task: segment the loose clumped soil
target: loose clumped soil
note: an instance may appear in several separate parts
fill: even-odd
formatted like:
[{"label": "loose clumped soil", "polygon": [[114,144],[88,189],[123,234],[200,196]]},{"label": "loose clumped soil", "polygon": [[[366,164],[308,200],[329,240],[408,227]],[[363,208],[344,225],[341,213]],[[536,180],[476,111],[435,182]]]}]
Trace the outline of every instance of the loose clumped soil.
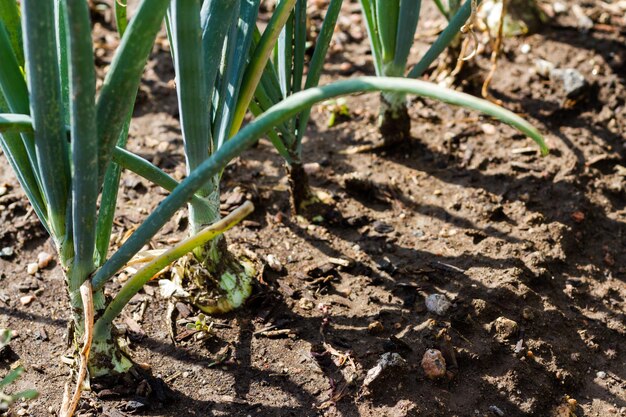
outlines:
[{"label": "loose clumped soil", "polygon": [[[327,112],[316,110],[303,148],[312,184],[333,206],[321,221],[309,223],[290,216],[284,165],[265,139],[232,163],[224,173],[224,213],[250,198],[257,208],[247,221],[226,234],[234,251],[255,258],[262,270],[249,303],[236,313],[214,318],[213,332],[205,338],[186,329],[185,322],[198,313],[179,303],[174,311],[178,343],[171,342],[167,306],[154,281],[135,297],[119,321],[140,372],[124,385],[93,383],[94,393],[84,395],[78,415],[115,417],[129,415],[168,416],[568,416],[567,398],[577,400],[576,416],[626,416],[626,250],[624,84],[626,53],[622,15],[610,14],[595,1],[582,7],[599,25],[582,33],[569,13],[557,17],[539,34],[508,40],[490,91],[508,108],[524,115],[545,134],[552,154],[542,159],[531,141],[508,127],[465,110],[415,98],[409,102],[413,138],[394,148],[372,153],[346,154],[346,150],[376,140],[377,94],[349,97],[350,118],[329,128]],[[68,304],[58,263],[29,276],[25,268],[43,251],[54,251],[5,161],[0,168],[0,246],[13,248],[15,256],[0,259],[0,325],[18,333],[1,358],[2,375],[18,361],[28,370],[11,389],[37,388],[40,398],[13,406],[12,415],[46,416],[59,408],[68,369],[60,358],[71,351],[67,344]],[[165,42],[160,42],[146,71],[128,147],[179,179],[184,175],[171,62]],[[374,72],[357,3],[347,2],[324,81]],[[133,175],[124,174],[113,243],[118,246],[125,233],[137,226],[167,193]],[[579,70],[592,85],[581,99],[568,104],[558,82],[543,79],[531,71],[537,58]],[[104,74],[117,39],[104,14],[96,24],[98,66]],[[431,6],[425,4],[414,61],[433,39],[432,30],[443,23]],[[487,53],[479,57],[460,81],[465,90],[476,95],[489,66]],[[186,236],[186,213],[172,219],[152,244],[162,248]],[[428,349],[440,350],[448,372],[440,379],[428,379],[421,362]],[[363,387],[366,376],[383,355],[389,366]],[[445,295],[438,315],[426,309],[426,296]],[[128,276],[125,272],[106,288],[113,295]],[[431,373],[440,363],[429,363]]]}]

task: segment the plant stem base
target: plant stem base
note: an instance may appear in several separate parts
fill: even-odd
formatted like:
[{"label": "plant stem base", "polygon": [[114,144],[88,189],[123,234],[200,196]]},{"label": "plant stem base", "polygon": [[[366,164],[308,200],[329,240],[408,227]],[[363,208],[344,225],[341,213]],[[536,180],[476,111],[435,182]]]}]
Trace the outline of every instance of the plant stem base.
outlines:
[{"label": "plant stem base", "polygon": [[297,163],[286,164],[286,170],[288,175],[288,179],[290,195],[290,209],[293,216],[300,215],[311,219],[317,215],[323,215],[329,208],[317,197],[310,187],[308,175],[304,169],[302,163],[296,162]]},{"label": "plant stem base", "polygon": [[109,331],[107,334],[94,337],[89,360],[89,374],[91,378],[112,377],[120,376],[127,373],[133,366],[132,362],[123,351],[114,335]]},{"label": "plant stem base", "polygon": [[379,118],[379,131],[386,146],[394,145],[410,137],[411,121],[408,112],[406,101],[396,99],[392,102],[386,98],[385,94],[381,94],[381,100]]},{"label": "plant stem base", "polygon": [[184,289],[191,295],[190,302],[208,314],[217,314],[229,312],[241,306],[250,295],[252,291],[252,284],[256,271],[252,262],[244,258],[238,258],[227,249],[225,238],[210,242],[211,247],[205,248],[203,259],[199,261],[194,257],[190,256],[183,259],[176,268],[177,273]]}]

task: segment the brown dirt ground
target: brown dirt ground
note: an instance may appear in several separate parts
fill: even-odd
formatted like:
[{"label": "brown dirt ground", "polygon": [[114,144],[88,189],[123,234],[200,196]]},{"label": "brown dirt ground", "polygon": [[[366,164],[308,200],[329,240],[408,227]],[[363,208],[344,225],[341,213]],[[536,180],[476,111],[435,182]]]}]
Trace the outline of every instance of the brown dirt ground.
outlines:
[{"label": "brown dirt ground", "polygon": [[[506,416],[551,416],[567,395],[577,400],[576,416],[626,416],[626,251],[626,196],[624,176],[626,145],[624,141],[626,52],[623,17],[601,7],[600,1],[587,1],[583,6],[597,26],[586,34],[577,29],[570,11],[554,19],[540,34],[508,41],[491,89],[506,107],[523,114],[545,133],[552,155],[541,159],[529,141],[511,128],[468,111],[418,99],[410,100],[413,140],[386,152],[345,155],[342,151],[376,138],[375,119],[378,100],[374,94],[349,98],[351,118],[327,128],[328,111],[316,111],[304,146],[306,161],[320,163],[312,184],[332,198],[335,209],[320,223],[306,224],[288,216],[288,197],[282,163],[266,140],[229,165],[224,177],[225,210],[246,196],[257,206],[249,221],[227,234],[235,251],[255,254],[261,264],[272,254],[286,267],[281,273],[265,267],[251,301],[239,312],[215,318],[215,334],[202,341],[193,336],[174,345],[168,336],[167,305],[151,284],[128,305],[124,321],[134,360],[150,370],[151,380],[124,387],[98,387],[99,393],[85,394],[79,416],[224,416],[495,416],[495,406]],[[17,251],[12,259],[0,259],[0,326],[14,329],[18,335],[1,361],[2,374],[19,360],[28,370],[14,388],[37,387],[40,398],[12,407],[13,415],[45,416],[58,409],[68,369],[59,358],[70,351],[66,343],[68,311],[61,269],[56,265],[29,277],[25,268],[42,250],[54,252],[9,169],[0,165],[0,183],[9,189],[0,199],[0,243]],[[181,179],[184,171],[169,53],[159,46],[149,64],[132,128],[129,148]],[[329,62],[325,81],[374,71],[355,2],[348,2],[342,24],[342,40]],[[115,242],[149,213],[166,193],[131,175],[124,175]],[[567,110],[559,86],[531,72],[537,57],[580,70],[593,85],[584,98]],[[448,381],[427,380],[419,361],[427,348],[443,349],[453,374]],[[360,389],[365,375],[385,352],[399,352],[407,366],[389,371],[365,390]],[[106,15],[98,30],[98,65],[105,71],[116,36],[106,28]],[[424,12],[415,57],[433,40],[432,29],[442,23],[429,5]],[[172,220],[152,244],[160,248],[185,235],[185,213]],[[475,93],[489,67],[487,54],[480,56],[462,82],[466,91]],[[425,310],[424,296],[444,293],[453,304],[447,313],[439,317]],[[494,324],[500,316],[516,321],[520,329],[509,337]],[[270,326],[291,331],[286,337],[268,338],[258,332]],[[347,267],[328,263],[332,257],[351,261]],[[32,303],[22,306],[20,296],[35,294]],[[112,294],[120,287],[123,276],[106,289]],[[519,50],[523,43],[530,45],[529,54]],[[356,174],[366,181],[349,181]]]}]

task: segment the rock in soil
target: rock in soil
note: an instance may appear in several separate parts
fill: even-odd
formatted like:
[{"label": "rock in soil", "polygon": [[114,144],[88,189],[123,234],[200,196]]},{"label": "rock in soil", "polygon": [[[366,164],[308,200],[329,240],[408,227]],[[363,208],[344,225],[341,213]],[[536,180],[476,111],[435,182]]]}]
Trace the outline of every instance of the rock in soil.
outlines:
[{"label": "rock in soil", "polygon": [[29,263],[27,266],[27,273],[30,275],[34,275],[38,272],[39,268],[37,263]]},{"label": "rock in soil", "polygon": [[27,296],[20,297],[20,303],[25,306],[29,305],[36,297],[33,295],[25,295]]},{"label": "rock in soil", "polygon": [[362,387],[366,388],[382,375],[383,375],[393,368],[403,368],[407,366],[407,362],[397,353],[385,352],[380,358],[376,365],[368,371],[363,383]]},{"label": "rock in soil", "polygon": [[11,247],[5,247],[0,250],[0,258],[10,259],[14,254],[14,249]]},{"label": "rock in soil", "polygon": [[511,339],[516,336],[519,330],[518,324],[514,321],[505,317],[500,316],[493,323],[493,325],[497,339],[503,341]]},{"label": "rock in soil", "polygon": [[445,315],[451,306],[451,304],[445,296],[441,294],[432,294],[427,296],[425,302],[427,310],[432,313],[442,316]]},{"label": "rock in soil", "polygon": [[53,259],[52,255],[46,252],[40,252],[37,257],[37,264],[39,269],[44,269],[49,266],[49,265]]},{"label": "rock in soil", "polygon": [[422,359],[421,364],[426,376],[430,379],[437,379],[446,376],[446,363],[444,358],[442,354],[439,350],[433,349],[428,349],[425,353]]},{"label": "rock in soil", "polygon": [[271,254],[267,256],[266,260],[269,267],[276,272],[280,272],[284,269],[282,264],[275,255]]}]

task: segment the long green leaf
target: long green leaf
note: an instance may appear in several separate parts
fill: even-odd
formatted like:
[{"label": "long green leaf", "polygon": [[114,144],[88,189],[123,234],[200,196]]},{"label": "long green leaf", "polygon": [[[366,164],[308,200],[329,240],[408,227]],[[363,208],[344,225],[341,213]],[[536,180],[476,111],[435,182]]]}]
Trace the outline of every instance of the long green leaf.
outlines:
[{"label": "long green leaf", "polygon": [[399,17],[396,36],[397,39],[393,61],[393,69],[398,73],[388,75],[400,76],[404,75],[405,69],[410,51],[413,42],[419,19],[421,4],[421,0],[400,0],[400,6]]},{"label": "long green leaf", "polygon": [[181,124],[187,162],[187,172],[191,171],[208,157],[209,141],[209,101],[205,91],[206,83],[205,77],[206,73],[204,65],[200,21],[200,0],[173,0],[169,11],[172,34],[172,47],[176,54],[175,64],[176,83]]},{"label": "long green leaf", "polygon": [[53,0],[23,0],[22,5],[26,67],[30,88],[31,103],[30,104],[33,121],[36,153],[45,199],[48,203],[48,215],[52,233],[60,248],[64,246],[67,210],[70,186],[70,170],[68,144],[66,138],[58,63]]},{"label": "long green leaf", "polygon": [[530,137],[540,146],[542,153],[546,154],[548,150],[539,131],[519,116],[490,102],[472,96],[423,81],[399,78],[363,77],[337,82],[324,86],[301,91],[287,98],[263,114],[253,122],[247,125],[188,176],[148,217],[144,222],[129,238],[122,246],[94,275],[92,283],[95,290],[102,288],[106,281],[125,265],[192,196],[202,186],[204,182],[220,172],[231,160],[239,155],[269,130],[315,104],[329,99],[358,92],[382,91],[414,94],[442,101],[446,103],[470,108],[484,113],[511,125]]},{"label": "long green leaf", "polygon": [[170,0],[142,0],[134,16],[126,30],[106,76],[97,103],[96,111],[98,128],[99,148],[98,152],[99,158],[98,170],[101,183],[110,161],[112,151],[125,125],[128,113],[132,110],[134,102],[144,68],[168,7]]},{"label": "long green leaf", "polygon": [[[103,183],[101,200],[96,227],[96,255],[97,253],[96,265],[101,266],[106,259],[110,242],[120,182],[121,176],[121,167],[116,163],[110,163],[105,174]],[[121,134],[116,145],[122,148],[126,146],[132,113],[132,110],[128,115]]]},{"label": "long green leaf", "polygon": [[24,114],[4,113],[0,115],[0,133],[12,133],[33,132],[32,118],[28,115]]},{"label": "long green leaf", "polygon": [[[119,146],[116,146],[112,154],[114,162],[123,168],[127,169],[160,186],[171,192],[179,183],[166,173],[148,161],[130,152]],[[9,132],[13,133],[32,132],[32,118],[27,115],[6,114],[0,113],[0,133],[5,135]],[[200,205],[205,201],[195,196],[191,199],[196,199]]]},{"label": "long green leaf", "polygon": [[233,120],[229,132],[229,136],[233,136],[240,128],[244,118],[247,109],[261,78],[274,46],[282,28],[285,24],[295,3],[295,0],[282,0],[277,7],[260,40],[259,43],[255,49],[245,73],[243,84],[237,102]]},{"label": "long green leaf", "polygon": [[0,21],[0,63],[0,91],[4,96],[8,107],[11,112],[21,114],[25,114],[29,113],[29,103],[27,86],[22,73],[17,59],[12,48],[11,41],[3,23]]},{"label": "long green leaf", "polygon": [[96,78],[91,37],[91,25],[88,4],[83,0],[66,0],[66,4],[68,28],[67,41],[69,55],[70,91],[72,99],[70,106],[70,121],[73,175],[72,182],[72,215],[75,252],[74,263],[70,280],[70,291],[76,291],[94,268],[94,260],[96,221],[98,190],[98,150],[97,129],[95,113]]},{"label": "long green leaf", "polygon": [[0,381],[0,388],[4,387],[11,384],[17,380],[24,371],[24,367],[22,366],[18,366],[18,367],[12,370],[1,380]]},{"label": "long green leaf", "polygon": [[[0,63],[0,91],[9,111],[20,114],[29,114],[29,96],[28,89],[17,59],[13,51],[9,37],[2,22],[0,22]],[[31,166],[39,188],[41,188],[40,176],[38,170],[37,158],[32,133],[20,135],[24,145],[22,146],[26,149]]]},{"label": "long green leaf", "polygon": [[236,118],[240,103],[240,91],[243,92],[249,82],[246,67],[254,65],[255,57],[250,58],[250,64],[248,64],[249,52],[254,33],[260,0],[242,0],[239,21],[236,29],[227,40],[226,50],[227,54],[221,86],[220,97],[220,104],[218,105],[213,135],[215,144],[214,150],[220,147],[230,134],[234,116]]},{"label": "long green leaf", "polygon": [[19,7],[16,0],[0,0],[0,20],[5,26],[11,40],[11,45],[20,66],[24,67],[24,60],[22,36]]},{"label": "long green leaf", "polygon": [[114,10],[116,26],[120,37],[122,37],[128,25],[127,12],[127,5],[126,0],[122,3],[122,0],[114,0]]},{"label": "long green leaf", "polygon": [[283,97],[286,97],[292,93],[291,83],[293,72],[293,44],[294,20],[293,13],[290,12],[290,14],[285,24],[280,33],[275,47],[277,50],[275,53],[276,60],[275,64],[277,72],[279,76],[279,80]]},{"label": "long green leaf", "polygon": [[[305,88],[316,87],[319,83],[320,78],[323,67],[336,25],[343,1],[344,0],[331,0],[329,5],[319,34],[316,43],[309,67],[305,84]],[[310,115],[310,109],[306,109],[300,116],[299,120],[295,153],[300,157],[301,151],[301,142],[307,126]]]},{"label": "long green leaf", "polygon": [[[445,49],[459,33],[460,29],[464,25],[471,14],[471,6],[472,0],[467,0],[450,21],[446,28],[442,32],[421,59],[411,70],[407,76],[411,78],[417,78],[421,76],[435,60]],[[480,0],[476,1],[480,4]]]},{"label": "long green leaf", "polygon": [[70,99],[69,74],[68,43],[67,12],[67,0],[55,0],[56,39],[59,70],[61,77],[60,81],[62,98],[63,98],[63,113],[65,118],[64,123],[69,124],[70,113],[69,104]]},{"label": "long green leaf", "polygon": [[[265,67],[259,84],[263,89],[266,95],[270,100],[272,104],[280,101],[283,97],[278,74],[274,64],[270,59]],[[253,49],[257,49],[262,36],[258,28],[256,28],[253,40]]]},{"label": "long green leaf", "polygon": [[293,65],[293,78],[291,92],[299,92],[303,87],[302,83],[304,70],[307,32],[307,17],[306,13],[307,5],[307,0],[297,0],[294,11],[294,45],[293,54],[294,58]]},{"label": "long green leaf", "polygon": [[[266,79],[273,76],[268,73],[266,70],[261,81],[257,87],[255,94],[256,104],[258,105],[258,113],[252,112],[255,117],[272,107],[274,104],[282,100],[282,98],[275,98],[275,93],[280,93],[280,90],[273,90],[272,95],[268,94],[266,87],[266,84],[274,84]],[[282,142],[286,145],[292,144],[295,139],[294,132],[286,124],[276,126],[276,130],[283,138]],[[250,105],[251,110],[254,102],[254,99]],[[266,68],[272,67],[269,64]],[[270,87],[271,90],[274,87]]]},{"label": "long green leaf", "polygon": [[[16,126],[11,128],[0,121],[0,146],[17,177],[20,184],[32,205],[35,212],[46,229],[49,233],[47,215],[44,201],[34,172],[26,150],[22,141],[18,134],[24,130]],[[4,112],[8,110],[2,94],[0,92],[0,112]],[[32,120],[27,116],[28,121],[26,128],[32,131]],[[3,127],[8,127],[4,132]],[[7,115],[11,118],[15,115]],[[16,118],[18,121],[21,117]]]},{"label": "long green leaf", "polygon": [[33,399],[38,397],[39,393],[34,389],[30,389],[22,391],[21,391],[12,395],[13,398],[26,400],[29,399]]},{"label": "long green leaf", "polygon": [[336,25],[337,20],[342,6],[343,0],[331,0],[324,18],[320,32],[318,36],[313,54],[310,62],[305,85],[305,88],[310,88],[318,85],[324,63]]},{"label": "long green leaf", "polygon": [[228,28],[232,25],[236,16],[236,12],[239,8],[239,0],[204,0],[201,10],[201,19],[203,51],[204,66],[206,73],[206,81],[207,85],[205,90],[208,97],[213,97],[213,92],[219,68],[217,63],[221,62],[224,46],[224,41],[228,32]]},{"label": "long green leaf", "polygon": [[362,11],[366,21],[366,27],[371,47],[377,77],[378,76],[382,76],[382,70],[383,66],[382,59],[382,47],[378,32],[377,19],[376,20],[375,3],[378,0],[360,0]]},{"label": "long green leaf", "polygon": [[[272,130],[268,131],[267,134],[268,138],[276,149],[280,156],[282,157],[289,163],[292,161],[291,156],[285,144],[283,138],[282,140],[273,128]],[[264,111],[260,105],[253,100],[250,104],[250,111],[255,117],[259,117]],[[277,126],[278,129],[281,126]]]},{"label": "long green leaf", "polygon": [[[124,169],[127,169],[161,187],[171,192],[179,184],[176,180],[160,169],[148,161],[120,147],[116,147],[113,152],[113,161]],[[207,206],[206,201],[195,194],[191,201],[199,206]]]},{"label": "long green leaf", "polygon": [[434,2],[439,11],[441,12],[444,17],[449,20],[449,12],[444,5],[441,0],[434,0]]},{"label": "long green leaf", "polygon": [[[110,241],[121,175],[121,167],[116,163],[110,163],[104,175],[101,202],[96,225],[96,265],[100,267],[106,258]],[[115,0],[115,10],[116,22],[119,34],[123,37],[128,26],[128,21],[126,15],[126,11],[127,7],[126,3],[121,4],[121,0]],[[132,105],[127,112],[123,126],[117,140],[117,146],[122,148],[126,146],[133,110]],[[131,103],[135,102],[137,93],[135,90]]]},{"label": "long green leaf", "polygon": [[[210,146],[210,119],[209,97],[206,93],[206,73],[203,49],[200,11],[201,7],[200,0],[173,0],[169,12],[170,19],[172,44],[176,57],[174,61],[178,101],[188,173],[197,167],[208,157]],[[207,210],[206,205],[199,205],[192,201],[189,207],[192,232],[196,231],[213,220],[215,210]],[[207,197],[215,190],[213,182],[208,182],[198,193]]]},{"label": "long green leaf", "polygon": [[399,4],[400,0],[371,0],[375,3],[377,24],[382,50],[381,54],[382,58],[383,68],[394,60],[394,56],[396,48],[396,38],[398,26],[400,8]]}]

